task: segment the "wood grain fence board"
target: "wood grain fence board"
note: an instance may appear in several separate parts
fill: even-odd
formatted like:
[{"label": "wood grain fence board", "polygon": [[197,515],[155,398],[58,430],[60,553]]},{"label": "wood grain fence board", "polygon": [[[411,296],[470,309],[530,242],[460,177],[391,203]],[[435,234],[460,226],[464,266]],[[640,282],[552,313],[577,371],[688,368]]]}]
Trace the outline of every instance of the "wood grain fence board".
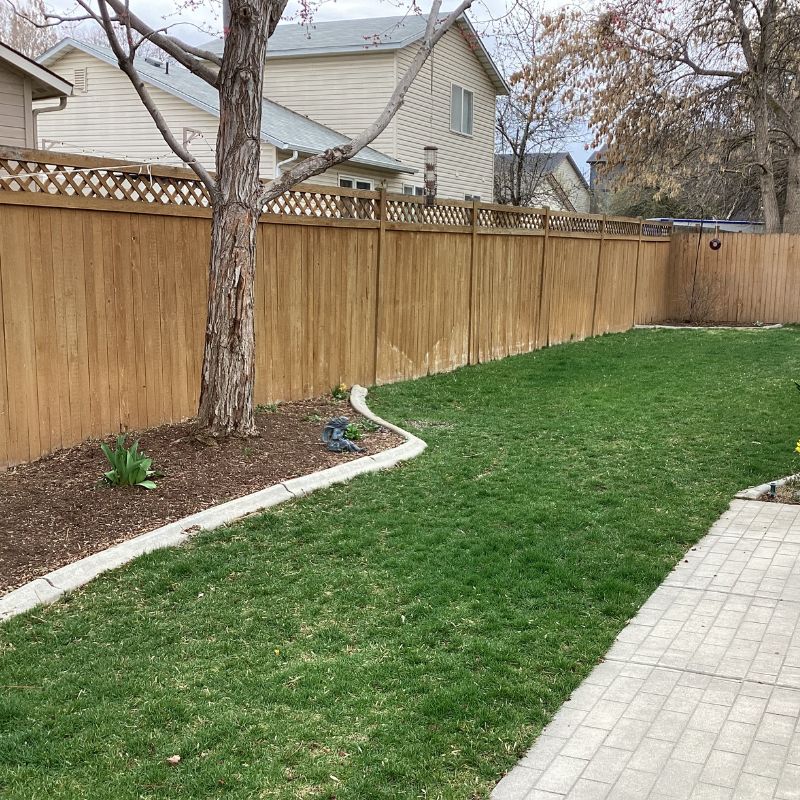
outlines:
[{"label": "wood grain fence board", "polygon": [[596,307],[597,313],[594,329],[595,334],[626,331],[632,327],[634,318],[634,293],[636,285],[636,267],[638,243],[629,241],[612,241],[605,241],[600,263],[599,282]]}]

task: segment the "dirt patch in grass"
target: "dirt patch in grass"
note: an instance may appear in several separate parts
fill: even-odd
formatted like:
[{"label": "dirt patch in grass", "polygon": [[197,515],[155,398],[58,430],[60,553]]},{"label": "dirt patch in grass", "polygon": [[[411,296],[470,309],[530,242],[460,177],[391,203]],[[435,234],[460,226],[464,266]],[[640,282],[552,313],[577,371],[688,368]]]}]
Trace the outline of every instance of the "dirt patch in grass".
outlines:
[{"label": "dirt patch in grass", "polygon": [[794,476],[781,486],[776,487],[776,492],[774,496],[768,492],[762,495],[759,499],[767,502],[775,502],[785,504],[800,504],[800,476]]},{"label": "dirt patch in grass", "polygon": [[[128,441],[138,437],[140,446],[163,476],[157,479],[157,488],[149,491],[138,487],[108,487],[100,478],[109,467],[96,439],[0,473],[0,594],[83,557],[190,514],[286,480],[393,447],[403,442],[400,436],[374,426],[352,410],[347,402],[326,398],[279,405],[275,411],[257,411],[258,436],[248,440],[230,439],[214,444],[198,436],[193,422],[169,425],[130,434]],[[329,452],[319,436],[329,418],[342,415],[362,426],[362,437],[357,443],[364,453],[340,454]],[[104,440],[113,444],[114,436]]]}]

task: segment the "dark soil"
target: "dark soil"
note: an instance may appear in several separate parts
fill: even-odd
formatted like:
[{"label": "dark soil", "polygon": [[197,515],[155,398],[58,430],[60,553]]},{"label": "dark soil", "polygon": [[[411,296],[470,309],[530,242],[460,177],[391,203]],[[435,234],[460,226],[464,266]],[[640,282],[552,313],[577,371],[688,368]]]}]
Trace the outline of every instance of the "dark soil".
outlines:
[{"label": "dark soil", "polygon": [[796,504],[800,505],[800,477],[793,477],[787,481],[784,485],[777,487],[775,497],[767,493],[760,496],[759,500],[767,502],[775,502],[785,504]]},{"label": "dark soil", "polygon": [[334,416],[346,415],[351,421],[373,428],[345,402],[327,398],[279,405],[276,410],[257,412],[258,437],[247,440],[232,438],[218,442],[200,436],[193,422],[164,426],[131,434],[128,441],[136,437],[162,477],[156,478],[157,488],[150,491],[139,487],[108,487],[101,475],[110,468],[96,441],[88,441],[31,463],[0,472],[0,595],[30,580],[107,547],[209,507],[289,479],[396,446],[403,439],[385,429],[365,430],[357,444],[365,449],[363,453],[339,454],[329,452],[319,437],[326,421]]},{"label": "dark soil", "polygon": [[759,328],[771,325],[776,323],[763,323],[759,326],[749,322],[728,321],[724,322],[717,321],[715,322],[693,322],[685,320],[674,320],[670,319],[664,321],[659,324],[677,327],[706,327],[710,328],[719,327],[750,328]]}]

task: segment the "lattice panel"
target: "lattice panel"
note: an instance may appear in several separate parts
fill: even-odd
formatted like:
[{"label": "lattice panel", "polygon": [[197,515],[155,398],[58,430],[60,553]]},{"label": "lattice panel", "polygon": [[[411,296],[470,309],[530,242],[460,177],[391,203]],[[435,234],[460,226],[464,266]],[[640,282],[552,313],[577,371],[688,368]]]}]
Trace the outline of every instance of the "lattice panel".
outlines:
[{"label": "lattice panel", "polygon": [[642,232],[643,236],[658,237],[664,237],[672,235],[672,224],[667,222],[645,222],[643,225]]},{"label": "lattice panel", "polygon": [[550,230],[569,233],[589,233],[600,234],[602,231],[603,218],[596,216],[588,216],[584,217],[568,215],[564,215],[557,213],[550,213],[548,226]]},{"label": "lattice panel", "polygon": [[207,207],[209,202],[205,187],[197,180],[150,174],[146,172],[74,167],[37,161],[0,159],[0,191],[42,192],[53,195],[122,200],[170,205],[183,205]]},{"label": "lattice panel", "polygon": [[607,220],[605,229],[607,234],[625,236],[634,236],[638,237],[640,226],[637,221]]},{"label": "lattice panel", "polygon": [[378,219],[379,202],[374,198],[358,196],[354,197],[318,192],[290,190],[271,201],[264,208],[265,213],[269,213],[282,215],[345,219],[374,220]]},{"label": "lattice panel", "polygon": [[545,223],[545,214],[534,209],[515,209],[511,207],[507,209],[480,208],[478,215],[478,226],[486,228],[537,230],[543,230]]},{"label": "lattice panel", "polygon": [[472,224],[471,215],[472,209],[467,206],[457,206],[439,202],[431,208],[420,202],[392,199],[387,199],[386,205],[387,211],[387,221],[414,224],[427,224],[447,226],[468,226]]},{"label": "lattice panel", "polygon": [[[200,180],[160,167],[149,170],[145,167],[130,168],[118,162],[118,168],[95,160],[79,160],[79,166],[51,163],[37,151],[6,151],[0,157],[0,192],[25,192],[181,206],[206,207],[210,205],[207,191]],[[380,195],[376,192],[339,193],[338,189],[329,192],[310,187],[288,191],[266,205],[264,211],[271,214],[299,217],[376,221],[380,219]],[[539,209],[485,207],[479,205],[477,225],[482,229],[544,230],[546,224],[552,231],[601,235],[603,228],[602,218],[597,215],[578,215],[551,211],[548,217]],[[387,221],[404,224],[421,224],[446,227],[468,227],[472,225],[473,206],[442,200],[430,208],[418,198],[402,198],[389,195],[385,204]],[[638,236],[640,225],[636,220],[607,219],[605,231],[611,235]],[[671,222],[644,222],[641,231],[643,237],[668,237],[672,232]]]}]

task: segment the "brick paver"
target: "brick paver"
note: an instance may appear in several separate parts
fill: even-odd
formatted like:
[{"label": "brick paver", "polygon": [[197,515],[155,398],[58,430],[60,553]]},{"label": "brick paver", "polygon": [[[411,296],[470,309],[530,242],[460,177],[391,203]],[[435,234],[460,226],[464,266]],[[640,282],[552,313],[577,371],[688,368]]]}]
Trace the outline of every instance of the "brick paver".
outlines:
[{"label": "brick paver", "polygon": [[562,707],[527,754],[495,788],[492,800],[762,800],[800,800],[800,506],[736,500],[701,542],[690,551],[617,638],[606,657]]}]

